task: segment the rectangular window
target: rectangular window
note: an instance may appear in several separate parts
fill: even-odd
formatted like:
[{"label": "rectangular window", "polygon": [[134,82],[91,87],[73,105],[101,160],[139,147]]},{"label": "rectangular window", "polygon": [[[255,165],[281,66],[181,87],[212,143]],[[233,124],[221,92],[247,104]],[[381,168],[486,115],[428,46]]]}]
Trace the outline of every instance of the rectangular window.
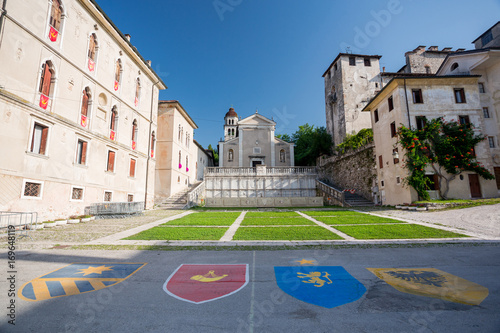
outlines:
[{"label": "rectangular window", "polygon": [[393,100],[393,96],[392,96],[388,98],[388,103],[389,111],[392,111],[394,108]]},{"label": "rectangular window", "polygon": [[392,122],[390,125],[391,133],[391,137],[395,137],[397,135],[396,126],[395,122]]},{"label": "rectangular window", "polygon": [[488,107],[483,107],[483,112],[484,118],[490,118],[489,111]]},{"label": "rectangular window", "polygon": [[26,181],[24,185],[24,192],[23,196],[26,197],[41,197],[41,194],[42,184],[40,183]]},{"label": "rectangular window", "polygon": [[456,103],[466,103],[465,94],[464,89],[462,88],[455,88],[454,91],[455,99]]},{"label": "rectangular window", "polygon": [[112,200],[112,192],[110,191],[105,191],[104,194],[104,202],[111,202]]},{"label": "rectangular window", "polygon": [[435,191],[439,190],[439,178],[437,174],[432,174],[434,175],[428,175],[424,176],[429,180],[429,183],[427,185],[427,189],[430,190]]},{"label": "rectangular window", "polygon": [[481,93],[485,93],[485,91],[484,84],[482,83],[478,83],[479,92]]},{"label": "rectangular window", "polygon": [[385,185],[384,180],[381,180],[381,187],[384,187]]},{"label": "rectangular window", "polygon": [[425,128],[426,122],[426,117],[424,116],[416,116],[416,121],[417,129],[419,130],[423,130]]},{"label": "rectangular window", "polygon": [[127,197],[128,202],[133,202],[134,200],[134,195],[132,194],[128,194],[128,199]]},{"label": "rectangular window", "polygon": [[73,186],[71,191],[72,193],[71,199],[74,200],[80,201],[83,200],[83,192],[84,192],[83,188],[74,187]]},{"label": "rectangular window", "polygon": [[87,145],[89,144],[87,142],[79,139],[77,145],[77,156],[76,160],[77,164],[84,165],[86,165]]},{"label": "rectangular window", "polygon": [[396,149],[393,149],[393,162],[394,164],[398,164],[399,163],[399,159],[398,148],[394,148]]},{"label": "rectangular window", "polygon": [[378,109],[374,111],[374,118],[375,122],[378,122],[379,120],[379,118]]},{"label": "rectangular window", "polygon": [[354,57],[349,57],[349,65],[352,66],[356,66],[356,58]]},{"label": "rectangular window", "polygon": [[30,150],[31,152],[42,155],[46,155],[47,140],[48,134],[48,127],[40,124],[39,123],[35,123],[33,130],[31,145]]},{"label": "rectangular window", "polygon": [[383,168],[383,160],[382,155],[379,155],[379,167],[382,168]]},{"label": "rectangular window", "polygon": [[366,67],[370,67],[371,66],[371,62],[370,58],[364,58],[364,64]]},{"label": "rectangular window", "polygon": [[401,183],[401,180],[399,176],[397,177],[396,178],[396,183],[399,184]]},{"label": "rectangular window", "polygon": [[129,176],[131,177],[135,177],[136,164],[136,160],[132,158],[130,160],[130,169]]},{"label": "rectangular window", "polygon": [[495,142],[494,137],[488,137],[489,147],[491,148],[495,148]]},{"label": "rectangular window", "polygon": [[420,89],[412,89],[412,93],[413,101],[414,104],[422,104],[423,102],[422,90]]},{"label": "rectangular window", "polygon": [[469,125],[470,123],[470,121],[469,116],[459,116],[459,123],[462,125]]},{"label": "rectangular window", "polygon": [[108,151],[107,167],[107,171],[110,172],[114,172],[115,158],[115,152],[113,151]]},{"label": "rectangular window", "polygon": [[496,180],[497,189],[499,189],[500,191],[500,167],[494,167],[494,173]]},{"label": "rectangular window", "polygon": [[486,32],[481,38],[482,47],[483,47],[487,44],[493,40],[492,31],[493,30],[490,30]]}]

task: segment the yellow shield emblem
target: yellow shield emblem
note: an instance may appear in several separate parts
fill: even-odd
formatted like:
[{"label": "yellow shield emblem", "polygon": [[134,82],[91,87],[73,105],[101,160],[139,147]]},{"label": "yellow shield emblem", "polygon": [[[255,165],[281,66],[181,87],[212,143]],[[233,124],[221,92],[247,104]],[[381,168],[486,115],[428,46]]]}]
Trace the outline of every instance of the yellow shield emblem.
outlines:
[{"label": "yellow shield emblem", "polygon": [[487,288],[475,283],[461,278],[438,269],[430,268],[366,268],[372,273],[396,289],[402,292],[417,295],[431,297],[458,303],[472,305],[478,305],[487,297],[489,292]]}]

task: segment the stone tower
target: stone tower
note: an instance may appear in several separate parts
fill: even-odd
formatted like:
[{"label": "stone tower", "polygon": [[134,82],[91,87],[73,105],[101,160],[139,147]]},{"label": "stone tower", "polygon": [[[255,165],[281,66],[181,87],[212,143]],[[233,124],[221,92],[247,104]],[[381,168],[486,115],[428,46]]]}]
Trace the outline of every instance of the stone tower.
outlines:
[{"label": "stone tower", "polygon": [[236,112],[235,113],[234,108],[231,107],[224,117],[224,141],[227,141],[232,139],[238,136],[238,116]]}]

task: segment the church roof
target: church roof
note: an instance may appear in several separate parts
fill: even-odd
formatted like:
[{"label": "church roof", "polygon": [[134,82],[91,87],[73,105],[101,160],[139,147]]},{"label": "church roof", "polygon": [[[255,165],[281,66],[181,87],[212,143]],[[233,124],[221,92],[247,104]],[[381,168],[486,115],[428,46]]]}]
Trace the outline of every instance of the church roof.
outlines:
[{"label": "church roof", "polygon": [[235,109],[231,107],[227,113],[226,113],[225,117],[238,117],[237,113],[233,110]]}]

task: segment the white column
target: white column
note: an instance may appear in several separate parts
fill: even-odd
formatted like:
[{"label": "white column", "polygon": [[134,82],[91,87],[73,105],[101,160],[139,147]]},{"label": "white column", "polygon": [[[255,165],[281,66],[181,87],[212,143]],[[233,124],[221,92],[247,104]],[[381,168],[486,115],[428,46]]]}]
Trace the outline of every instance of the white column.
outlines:
[{"label": "white column", "polygon": [[239,141],[239,155],[238,153],[239,157],[238,164],[239,167],[243,167],[243,135],[243,131],[239,131],[239,137],[238,135]]},{"label": "white column", "polygon": [[224,143],[220,142],[219,143],[219,167],[223,167],[224,161],[224,148],[223,150]]},{"label": "white column", "polygon": [[275,141],[274,130],[271,130],[271,163],[271,167],[275,167],[276,163],[275,162]]},{"label": "white column", "polygon": [[294,163],[294,144],[292,144],[294,143],[290,144],[290,162],[292,167],[295,166]]}]

